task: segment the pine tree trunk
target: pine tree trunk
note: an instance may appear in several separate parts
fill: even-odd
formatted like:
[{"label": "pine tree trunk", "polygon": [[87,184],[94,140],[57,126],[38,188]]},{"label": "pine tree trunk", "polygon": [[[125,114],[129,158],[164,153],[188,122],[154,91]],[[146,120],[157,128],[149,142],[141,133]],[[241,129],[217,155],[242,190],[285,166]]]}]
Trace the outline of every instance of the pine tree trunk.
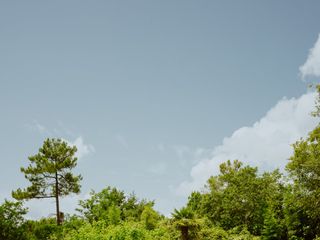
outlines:
[{"label": "pine tree trunk", "polygon": [[55,191],[56,207],[56,213],[57,225],[61,225],[60,213],[59,204],[59,192],[58,179],[58,175],[56,171],[55,178]]}]

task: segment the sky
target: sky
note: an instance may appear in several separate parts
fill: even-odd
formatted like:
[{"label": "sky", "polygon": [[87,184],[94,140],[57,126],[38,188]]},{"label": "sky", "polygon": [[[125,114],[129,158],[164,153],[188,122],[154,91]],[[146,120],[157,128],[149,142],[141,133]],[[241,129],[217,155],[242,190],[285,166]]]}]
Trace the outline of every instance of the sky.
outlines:
[{"label": "sky", "polygon": [[[320,26],[320,1],[228,1],[151,0],[121,1],[0,1],[0,202],[5,198],[10,199],[11,191],[29,185],[19,168],[28,165],[28,156],[35,154],[46,138],[61,138],[78,148],[78,165],[74,172],[83,175],[81,194],[64,198],[61,205],[62,211],[72,213],[77,206],[78,200],[87,198],[91,189],[99,191],[107,186],[114,186],[128,193],[134,192],[138,197],[156,201],[155,208],[166,215],[185,204],[189,193],[194,190],[201,190],[209,177],[218,173],[219,164],[229,159],[237,159],[266,171],[278,168],[283,169],[292,151],[290,144],[303,137],[316,126],[318,120],[309,115],[314,106],[315,94],[307,85],[320,79]],[[55,212],[53,200],[28,201],[30,219],[47,216]]]}]

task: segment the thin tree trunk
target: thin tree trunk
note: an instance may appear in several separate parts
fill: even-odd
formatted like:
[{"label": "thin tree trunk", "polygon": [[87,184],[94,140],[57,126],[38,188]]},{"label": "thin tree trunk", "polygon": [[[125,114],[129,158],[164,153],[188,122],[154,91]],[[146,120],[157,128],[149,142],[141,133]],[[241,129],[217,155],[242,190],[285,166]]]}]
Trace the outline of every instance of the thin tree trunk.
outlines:
[{"label": "thin tree trunk", "polygon": [[182,226],[181,229],[181,239],[184,240],[189,240],[188,227],[186,226]]},{"label": "thin tree trunk", "polygon": [[56,171],[55,178],[55,191],[56,207],[56,211],[57,225],[61,225],[60,213],[59,206],[59,192],[58,179],[58,175]]}]

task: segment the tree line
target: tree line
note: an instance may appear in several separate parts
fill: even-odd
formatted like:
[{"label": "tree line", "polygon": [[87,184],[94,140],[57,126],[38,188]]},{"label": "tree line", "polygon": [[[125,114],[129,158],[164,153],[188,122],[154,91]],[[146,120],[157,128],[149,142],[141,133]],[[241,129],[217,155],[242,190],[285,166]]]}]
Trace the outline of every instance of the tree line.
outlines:
[{"label": "tree line", "polygon": [[[277,169],[273,171],[260,172],[257,167],[246,165],[237,160],[229,160],[221,164],[219,174],[210,177],[207,182],[203,191],[195,191],[191,193],[185,206],[180,209],[175,209],[170,217],[166,217],[154,210],[154,202],[145,199],[139,200],[135,194],[126,194],[122,191],[108,186],[98,193],[92,191],[89,198],[78,202],[77,214],[71,215],[60,213],[60,198],[69,194],[80,192],[81,175],[76,175],[71,172],[77,166],[76,148],[59,139],[46,139],[37,154],[29,157],[29,166],[20,170],[31,184],[28,188],[13,190],[12,195],[17,201],[5,200],[0,206],[0,239],[9,240],[14,239],[29,240],[46,239],[83,240],[87,239],[122,240],[153,239],[157,240],[180,239],[184,240],[205,239],[249,239],[278,240],[320,239],[320,124],[305,137],[292,144],[293,152],[283,173]],[[48,217],[37,220],[28,220],[24,217],[28,210],[23,205],[26,199],[54,198],[56,203],[56,218]],[[312,115],[316,117],[320,117],[320,93],[316,100],[316,108]],[[320,87],[316,86],[319,94]]]}]

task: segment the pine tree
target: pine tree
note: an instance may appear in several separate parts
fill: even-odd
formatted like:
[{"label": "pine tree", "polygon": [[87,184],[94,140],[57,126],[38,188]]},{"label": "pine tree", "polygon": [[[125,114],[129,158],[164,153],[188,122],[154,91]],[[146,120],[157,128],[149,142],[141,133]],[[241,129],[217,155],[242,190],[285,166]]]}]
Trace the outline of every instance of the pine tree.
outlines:
[{"label": "pine tree", "polygon": [[43,145],[37,154],[29,157],[30,165],[26,168],[21,167],[21,172],[25,174],[25,178],[30,181],[31,185],[25,189],[18,189],[12,192],[12,196],[18,200],[22,200],[50,198],[55,198],[56,206],[56,211],[57,225],[62,224],[62,213],[60,212],[59,199],[60,197],[65,196],[71,193],[80,193],[80,182],[82,179],[81,175],[73,175],[71,171],[77,164],[77,159],[75,156],[77,149],[75,146],[69,146],[66,142],[59,139],[46,139]]}]

